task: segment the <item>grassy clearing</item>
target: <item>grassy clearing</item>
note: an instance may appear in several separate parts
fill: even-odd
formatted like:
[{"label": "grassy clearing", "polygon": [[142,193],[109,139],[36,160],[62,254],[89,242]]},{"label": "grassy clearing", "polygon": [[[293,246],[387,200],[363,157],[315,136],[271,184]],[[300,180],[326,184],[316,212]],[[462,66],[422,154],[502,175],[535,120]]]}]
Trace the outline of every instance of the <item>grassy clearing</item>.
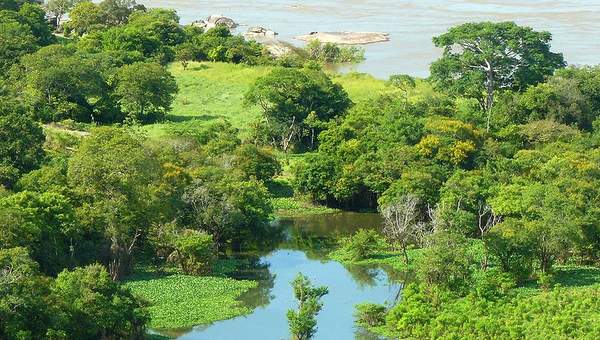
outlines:
[{"label": "grassy clearing", "polygon": [[179,91],[173,104],[172,111],[167,115],[165,123],[149,125],[144,128],[152,137],[160,137],[166,135],[166,126],[170,124],[179,124],[191,121],[200,122],[208,122],[220,119],[228,119],[234,127],[239,128],[243,133],[251,122],[259,116],[258,108],[251,108],[243,106],[243,97],[248,88],[254,83],[256,79],[267,74],[271,71],[271,67],[251,66],[222,63],[191,63],[185,71],[179,63],[174,63],[169,66],[169,70],[177,80]]},{"label": "grassy clearing", "polygon": [[[179,62],[171,64],[168,68],[176,79],[179,89],[170,112],[163,123],[147,125],[141,128],[152,138],[159,138],[169,135],[169,126],[187,124],[192,127],[201,126],[209,122],[221,119],[226,119],[235,127],[239,129],[243,138],[251,123],[259,117],[260,113],[258,107],[247,107],[243,105],[244,94],[257,79],[269,73],[273,67],[265,66],[250,66],[239,64],[204,62],[195,62],[190,64],[185,71]],[[375,97],[383,93],[402,91],[387,86],[386,82],[367,74],[357,73],[337,74],[330,74],[333,81],[343,86],[352,100],[356,103]],[[430,95],[433,91],[430,85],[422,81],[417,81],[417,86],[408,92],[409,98],[415,99]],[[48,126],[50,131],[65,132],[60,126]],[[72,135],[80,132],[75,129],[70,129],[74,131],[66,131]]]},{"label": "grassy clearing", "polygon": [[250,313],[250,309],[240,305],[238,298],[249,289],[257,287],[257,282],[213,277],[198,277],[178,274],[172,275],[162,275],[147,273],[141,273],[131,277],[124,285],[136,294],[149,302],[150,321],[149,326],[155,329],[169,329],[188,328],[193,326],[231,318]]},{"label": "grassy clearing", "polygon": [[[182,124],[192,121],[199,124],[220,119],[228,119],[232,125],[240,130],[243,137],[248,128],[249,124],[259,117],[260,113],[258,107],[244,107],[243,102],[244,94],[257,79],[269,73],[273,67],[263,66],[250,66],[238,64],[203,62],[190,63],[186,71],[179,63],[174,63],[169,66],[169,70],[176,78],[179,90],[172,107],[172,111],[168,114],[164,123],[148,125],[143,128],[152,137],[159,138],[168,134],[168,125],[175,124]],[[352,100],[357,102],[374,97],[378,94],[390,89],[383,81],[366,74],[351,73],[343,75],[332,74],[333,81],[342,85],[348,92]]]},{"label": "grassy clearing", "polygon": [[369,74],[352,72],[351,73],[341,74],[332,74],[331,76],[333,81],[341,85],[347,92],[352,101],[356,103],[367,99],[376,97],[381,94],[390,91],[390,87],[386,86],[385,81],[376,78]]}]

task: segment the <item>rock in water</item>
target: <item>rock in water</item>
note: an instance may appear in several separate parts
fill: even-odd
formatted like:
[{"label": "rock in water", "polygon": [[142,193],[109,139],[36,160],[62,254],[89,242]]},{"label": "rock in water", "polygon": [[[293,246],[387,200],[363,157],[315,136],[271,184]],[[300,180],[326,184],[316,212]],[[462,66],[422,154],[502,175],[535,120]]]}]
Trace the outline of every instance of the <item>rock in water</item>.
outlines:
[{"label": "rock in water", "polygon": [[256,27],[250,27],[246,33],[244,33],[244,37],[247,39],[255,39],[274,38],[279,33],[272,31],[274,30],[267,29],[263,27],[258,26]]},{"label": "rock in water", "polygon": [[264,41],[263,44],[271,55],[276,58],[280,58],[293,52],[294,49],[292,45],[275,39],[272,39],[268,41]]},{"label": "rock in water", "polygon": [[231,30],[235,29],[238,25],[233,19],[226,17],[222,15],[211,15],[205,20],[194,21],[192,24],[193,26],[200,27],[206,29],[213,28],[218,25],[223,25],[227,27]]},{"label": "rock in water", "polygon": [[251,27],[244,35],[244,39],[255,41],[261,43],[268,51],[273,57],[278,58],[282,57],[288,54],[293,52],[294,48],[291,44],[279,40],[275,38],[278,33],[261,27]]},{"label": "rock in water", "polygon": [[378,32],[311,32],[310,34],[298,36],[294,39],[305,41],[319,40],[320,42],[327,43],[344,44],[349,45],[366,44],[389,41],[389,34]]},{"label": "rock in water", "polygon": [[231,29],[235,29],[238,25],[233,19],[226,17],[222,15],[211,15],[207,20],[207,22],[212,24],[216,26],[217,25],[224,25]]}]

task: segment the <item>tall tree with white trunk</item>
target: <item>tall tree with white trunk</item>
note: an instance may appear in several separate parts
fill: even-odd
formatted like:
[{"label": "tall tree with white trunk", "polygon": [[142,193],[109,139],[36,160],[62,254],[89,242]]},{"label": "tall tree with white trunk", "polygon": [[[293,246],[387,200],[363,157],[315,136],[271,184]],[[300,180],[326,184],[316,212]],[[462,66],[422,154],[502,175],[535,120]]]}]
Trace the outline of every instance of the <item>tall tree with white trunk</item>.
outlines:
[{"label": "tall tree with white trunk", "polygon": [[438,86],[454,94],[477,99],[482,109],[486,112],[487,118],[486,124],[489,131],[491,112],[497,91],[506,89],[516,91],[523,91],[529,86],[541,82],[548,76],[553,74],[555,70],[566,65],[562,54],[550,51],[551,33],[543,31],[539,33],[528,27],[519,26],[512,22],[482,22],[478,23],[468,23],[450,28],[448,32],[433,38],[435,46],[444,50],[442,56],[431,65],[431,76]]}]

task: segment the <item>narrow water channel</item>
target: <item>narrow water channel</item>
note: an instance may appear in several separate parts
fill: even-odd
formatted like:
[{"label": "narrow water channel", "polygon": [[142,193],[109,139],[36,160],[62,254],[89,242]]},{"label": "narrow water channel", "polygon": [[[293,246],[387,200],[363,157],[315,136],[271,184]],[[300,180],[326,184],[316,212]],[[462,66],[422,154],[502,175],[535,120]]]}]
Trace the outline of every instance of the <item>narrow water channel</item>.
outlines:
[{"label": "narrow water channel", "polygon": [[388,269],[359,266],[345,266],[335,261],[328,260],[325,256],[329,246],[339,237],[350,234],[360,228],[378,228],[380,224],[379,216],[375,214],[340,213],[334,214],[282,220],[278,222],[285,229],[286,237],[276,248],[250,264],[247,269],[241,270],[238,276],[259,279],[260,284],[258,288],[247,293],[241,300],[255,311],[248,315],[197,327],[180,336],[180,339],[258,340],[273,339],[289,339],[289,335],[286,314],[287,310],[296,306],[290,283],[299,271],[307,276],[317,285],[329,286],[330,293],[323,298],[324,307],[318,317],[318,331],[314,339],[378,339],[378,337],[354,326],[354,305],[363,302],[385,303],[394,301],[402,287],[394,273]]}]

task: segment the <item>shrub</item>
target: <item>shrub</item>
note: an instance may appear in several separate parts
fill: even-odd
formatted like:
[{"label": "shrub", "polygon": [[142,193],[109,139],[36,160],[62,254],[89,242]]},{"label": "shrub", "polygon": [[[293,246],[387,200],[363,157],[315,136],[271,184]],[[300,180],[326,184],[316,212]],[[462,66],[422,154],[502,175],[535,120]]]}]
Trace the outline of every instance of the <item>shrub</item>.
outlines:
[{"label": "shrub", "polygon": [[472,267],[476,262],[469,253],[469,248],[465,237],[447,232],[439,231],[430,236],[431,246],[425,249],[423,255],[418,262],[417,267],[417,277],[429,288],[438,288],[455,292],[462,292],[468,287],[471,277],[472,271]]},{"label": "shrub", "polygon": [[500,297],[507,294],[510,290],[516,286],[516,282],[513,276],[508,273],[501,272],[497,269],[492,269],[488,270],[479,270],[475,272],[473,276],[474,286],[477,295],[482,298],[489,299],[499,298]]},{"label": "shrub", "polygon": [[550,273],[546,272],[540,272],[537,278],[537,282],[540,288],[546,291],[552,288],[553,287],[555,282],[554,275]]},{"label": "shrub", "polygon": [[382,239],[380,235],[374,230],[360,229],[353,235],[343,238],[340,242],[341,246],[339,251],[342,255],[342,260],[351,261],[359,261],[371,257],[375,252],[377,250],[381,248]]},{"label": "shrub", "polygon": [[370,303],[362,303],[355,306],[356,310],[355,313],[356,323],[361,326],[368,327],[382,326],[385,322],[386,308],[382,305]]},{"label": "shrub", "polygon": [[112,281],[111,277],[103,266],[97,264],[69,271],[65,270],[58,275],[52,287],[52,292],[60,303],[61,310],[64,314],[62,319],[64,323],[61,328],[74,339],[139,339],[143,337],[148,316],[147,312],[144,307],[132,294],[129,290]]},{"label": "shrub", "polygon": [[213,263],[215,259],[215,245],[212,236],[202,231],[186,230],[175,238],[174,243],[174,252],[169,256],[169,260],[178,263],[184,273],[189,274],[202,274],[210,272]]}]

